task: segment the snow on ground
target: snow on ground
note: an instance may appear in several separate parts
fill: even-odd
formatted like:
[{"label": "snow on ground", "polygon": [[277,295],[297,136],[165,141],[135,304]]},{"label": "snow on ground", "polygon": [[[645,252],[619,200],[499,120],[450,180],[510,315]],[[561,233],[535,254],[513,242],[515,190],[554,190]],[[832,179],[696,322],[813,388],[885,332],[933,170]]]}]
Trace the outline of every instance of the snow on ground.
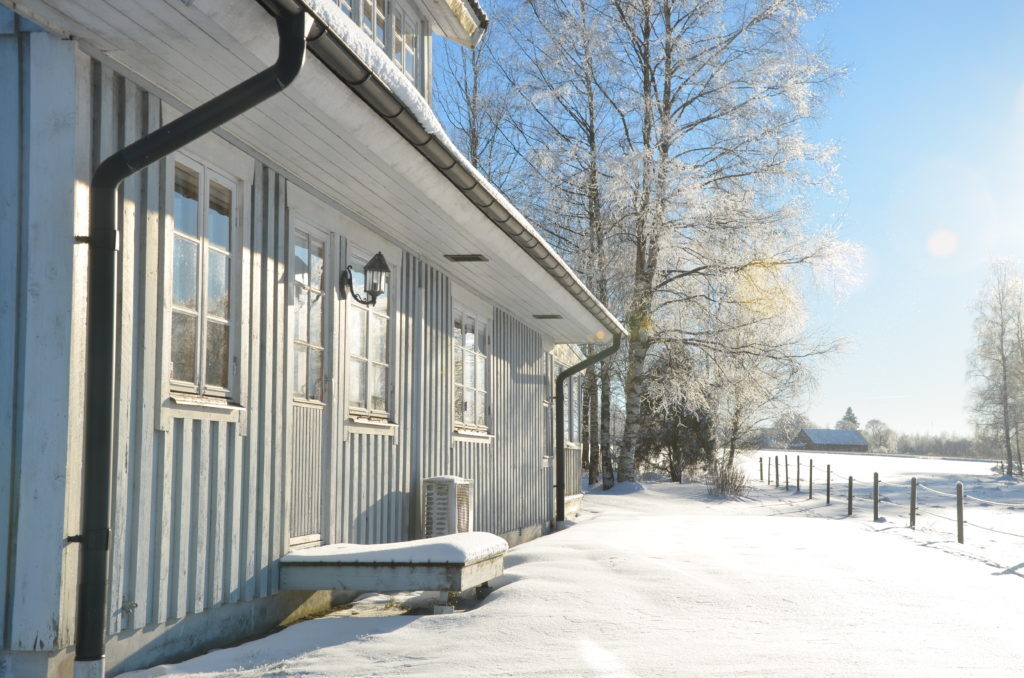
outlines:
[{"label": "snow on ground", "polygon": [[[791,466],[791,491],[758,481],[757,453],[744,462],[751,473],[751,496],[743,501],[708,498],[701,483],[630,485],[588,495],[583,515],[567,529],[512,549],[506,558],[506,572],[486,599],[455,614],[434,616],[330,617],[304,622],[248,644],[134,675],[215,676],[605,676],[1018,676],[1024,663],[1019,637],[1024,591],[1022,543],[997,551],[969,527],[967,543],[960,547],[946,524],[910,531],[900,513],[900,485],[912,475],[943,492],[959,477],[979,496],[1024,499],[1024,492],[975,463],[815,454],[816,486],[827,462],[841,474],[870,480],[874,467],[895,487],[885,489],[892,502],[883,504],[884,522],[871,522],[871,502],[858,498],[853,518],[846,518],[845,487],[830,507],[816,488],[814,499],[795,492],[795,466]],[[1024,515],[1009,507],[969,506],[967,516],[1020,523]],[[854,494],[870,497],[870,482]],[[937,514],[948,511],[948,503],[932,507]]]}]

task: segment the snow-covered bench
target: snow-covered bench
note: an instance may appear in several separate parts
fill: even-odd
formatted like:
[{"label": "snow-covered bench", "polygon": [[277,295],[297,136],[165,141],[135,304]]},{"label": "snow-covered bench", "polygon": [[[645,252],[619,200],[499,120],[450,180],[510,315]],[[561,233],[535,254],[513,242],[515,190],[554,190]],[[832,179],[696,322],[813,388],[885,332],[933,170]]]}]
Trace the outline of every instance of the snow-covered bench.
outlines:
[{"label": "snow-covered bench", "polygon": [[436,591],[458,593],[477,587],[483,587],[492,579],[502,574],[504,557],[509,545],[503,538],[485,532],[466,532],[420,540],[373,545],[335,544],[298,550],[286,554],[280,561],[280,589],[285,590],[338,590],[387,593],[414,591]]}]

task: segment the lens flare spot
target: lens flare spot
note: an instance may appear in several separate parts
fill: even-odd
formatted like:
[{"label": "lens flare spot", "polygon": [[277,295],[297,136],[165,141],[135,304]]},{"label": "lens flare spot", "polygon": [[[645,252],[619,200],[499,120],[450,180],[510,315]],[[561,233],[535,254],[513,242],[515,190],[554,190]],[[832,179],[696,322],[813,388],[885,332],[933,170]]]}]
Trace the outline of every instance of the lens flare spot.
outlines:
[{"label": "lens flare spot", "polygon": [[952,256],[957,251],[959,243],[957,235],[952,231],[943,229],[936,231],[929,235],[926,244],[927,249],[931,255],[940,258],[944,258]]}]

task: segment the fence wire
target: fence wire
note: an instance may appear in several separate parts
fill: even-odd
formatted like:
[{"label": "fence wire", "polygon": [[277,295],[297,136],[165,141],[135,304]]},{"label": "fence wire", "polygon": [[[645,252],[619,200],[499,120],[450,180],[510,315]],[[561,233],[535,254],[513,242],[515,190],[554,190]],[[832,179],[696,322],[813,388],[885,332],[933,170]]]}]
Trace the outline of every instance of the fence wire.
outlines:
[{"label": "fence wire", "polygon": [[[1000,506],[1015,509],[1024,509],[1024,504],[1018,503],[1003,502],[978,497],[964,493],[962,498],[966,501],[968,499],[983,505]],[[986,526],[969,521],[963,519],[963,525],[989,532],[1017,538],[1024,539],[1024,534],[1020,534]],[[956,523],[957,519],[922,509],[919,503],[917,507],[917,516],[928,516]],[[942,497],[956,499],[956,494],[944,492],[930,487],[918,481],[917,488]],[[845,476],[825,465],[827,472],[826,477],[830,480],[840,480],[844,485],[848,483],[852,476]],[[913,488],[913,483],[892,483],[879,480],[878,485],[908,490]],[[865,481],[852,477],[853,483],[863,487],[873,487],[875,481]],[[879,496],[879,502],[894,506],[901,506],[896,502],[887,498]],[[873,501],[873,497],[859,496],[853,493],[852,498],[858,501]],[[799,461],[795,463],[798,469],[802,467],[810,468],[810,464]],[[772,463],[772,458],[768,457],[769,471]],[[771,476],[770,471],[768,483],[771,486]],[[776,483],[780,474],[776,473]]]}]

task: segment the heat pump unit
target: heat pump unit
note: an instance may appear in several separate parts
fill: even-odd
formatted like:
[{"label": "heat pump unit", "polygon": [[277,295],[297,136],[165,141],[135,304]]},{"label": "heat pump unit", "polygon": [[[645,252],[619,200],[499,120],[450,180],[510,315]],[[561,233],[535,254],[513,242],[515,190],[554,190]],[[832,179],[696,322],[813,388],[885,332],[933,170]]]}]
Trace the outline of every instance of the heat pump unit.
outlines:
[{"label": "heat pump unit", "polygon": [[423,534],[426,538],[463,532],[473,531],[473,481],[455,476],[440,476],[424,479],[425,525]]}]

